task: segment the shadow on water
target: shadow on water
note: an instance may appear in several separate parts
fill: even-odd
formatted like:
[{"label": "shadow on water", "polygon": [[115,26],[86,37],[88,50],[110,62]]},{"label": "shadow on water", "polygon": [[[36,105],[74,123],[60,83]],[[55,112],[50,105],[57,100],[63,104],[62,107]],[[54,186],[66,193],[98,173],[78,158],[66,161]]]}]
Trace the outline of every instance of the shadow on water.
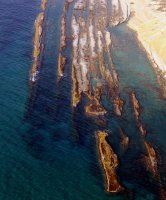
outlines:
[{"label": "shadow on water", "polygon": [[[28,152],[33,156],[37,158],[42,157],[42,152],[44,152],[46,143],[45,141],[46,137],[46,134],[53,135],[53,137],[58,138],[58,134],[56,137],[56,125],[60,127],[60,121],[64,121],[65,114],[68,118],[70,114],[70,97],[69,93],[71,84],[66,84],[67,83],[69,76],[66,81],[62,80],[63,81],[57,83],[56,69],[57,63],[58,47],[59,33],[57,30],[60,19],[60,13],[62,12],[63,6],[64,1],[58,2],[58,5],[50,7],[55,2],[49,1],[46,16],[45,25],[44,29],[45,35],[43,43],[44,47],[42,54],[38,80],[34,83],[29,83],[29,96],[27,100],[26,107],[26,112],[24,116],[24,123],[29,127],[26,133],[22,135],[24,141],[27,145]],[[54,24],[57,26],[50,26],[50,24]],[[65,84],[68,87],[64,88]],[[54,16],[53,18],[50,16]],[[54,43],[51,42],[54,41]]]}]

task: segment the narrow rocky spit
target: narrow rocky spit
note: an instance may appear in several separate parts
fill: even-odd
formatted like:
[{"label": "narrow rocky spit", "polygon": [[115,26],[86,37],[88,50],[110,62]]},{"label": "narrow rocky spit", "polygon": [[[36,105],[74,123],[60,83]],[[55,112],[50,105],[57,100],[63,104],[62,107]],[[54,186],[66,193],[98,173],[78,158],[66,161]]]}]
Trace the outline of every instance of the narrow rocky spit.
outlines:
[{"label": "narrow rocky spit", "polygon": [[135,93],[133,92],[130,93],[131,105],[133,109],[133,111],[137,125],[140,132],[143,137],[145,137],[147,132],[144,125],[143,124],[140,118],[141,110],[140,104],[138,98],[137,98]]},{"label": "narrow rocky spit", "polygon": [[37,17],[35,23],[35,27],[34,42],[33,59],[33,61],[30,76],[30,81],[35,82],[37,80],[37,76],[39,72],[40,65],[42,53],[43,47],[44,49],[44,44],[42,43],[43,37],[44,22],[46,6],[47,4],[47,0],[43,0],[41,3],[41,11]]}]

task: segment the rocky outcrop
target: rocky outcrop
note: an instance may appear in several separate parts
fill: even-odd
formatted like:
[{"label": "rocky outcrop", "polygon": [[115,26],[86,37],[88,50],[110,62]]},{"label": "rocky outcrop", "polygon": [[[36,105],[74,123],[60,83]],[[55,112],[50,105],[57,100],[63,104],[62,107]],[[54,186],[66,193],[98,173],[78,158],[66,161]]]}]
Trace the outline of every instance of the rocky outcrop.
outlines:
[{"label": "rocky outcrop", "polygon": [[[75,16],[73,16],[72,19],[72,30],[73,44],[72,42],[73,48],[72,62],[73,68],[72,66],[73,72],[72,71],[73,87],[73,93],[72,97],[73,106],[76,106],[80,100],[81,94],[82,93],[88,93],[90,85],[89,79],[88,76],[89,68],[88,49],[88,36],[85,21],[85,19],[80,17],[77,21]],[[80,30],[81,28],[81,32]]]},{"label": "rocky outcrop", "polygon": [[145,157],[146,164],[147,168],[153,175],[154,176],[156,176],[158,172],[157,167],[157,158],[155,150],[149,143],[145,141],[146,142],[144,142],[147,154]]},{"label": "rocky outcrop", "polygon": [[120,133],[120,137],[122,148],[125,150],[128,148],[130,140],[129,139],[129,138],[124,131],[124,129],[123,131],[120,127],[119,131]]},{"label": "rocky outcrop", "polygon": [[138,128],[142,136],[145,136],[147,132],[140,118],[140,116],[141,110],[140,105],[135,93],[133,92],[131,92],[130,95],[131,103],[133,110],[137,125]]},{"label": "rocky outcrop", "polygon": [[58,74],[61,78],[62,75],[63,77],[64,67],[66,63],[66,58],[64,56],[63,57],[61,53],[59,53],[58,62]]},{"label": "rocky outcrop", "polygon": [[33,61],[31,73],[30,79],[32,82],[36,82],[35,81],[37,77],[38,71],[38,66],[40,63],[40,54],[42,50],[42,38],[43,28],[42,26],[44,18],[44,13],[42,13],[44,12],[40,13],[36,19],[35,24],[35,29],[34,44],[33,57]]},{"label": "rocky outcrop", "polygon": [[43,10],[41,11],[45,11],[47,2],[49,0],[42,0],[41,8]]},{"label": "rocky outcrop", "polygon": [[139,102],[137,98],[135,93],[133,92],[131,92],[130,96],[133,109],[136,120],[138,120],[140,115],[140,107]]},{"label": "rocky outcrop", "polygon": [[76,10],[84,10],[86,7],[86,2],[87,4],[86,0],[79,0],[75,3],[74,8]]},{"label": "rocky outcrop", "polygon": [[89,98],[91,103],[85,107],[85,110],[88,115],[97,116],[106,114],[106,112],[105,108],[101,105],[101,100],[100,102],[101,96],[101,89],[100,87],[96,87],[94,93],[94,95],[89,96]]},{"label": "rocky outcrop", "polygon": [[122,116],[122,114],[124,103],[122,99],[118,96],[116,97],[115,97],[113,101],[114,105],[114,111],[117,116]]},{"label": "rocky outcrop", "polygon": [[114,26],[115,26],[126,21],[126,19],[127,21],[130,15],[130,5],[128,1],[129,0],[112,0],[111,5],[111,25]]},{"label": "rocky outcrop", "polygon": [[66,18],[64,14],[61,18],[61,22],[60,35],[60,52],[66,45]]},{"label": "rocky outcrop", "polygon": [[38,73],[39,73],[38,69],[40,65],[41,51],[42,53],[43,47],[42,41],[43,35],[43,24],[45,15],[45,11],[47,2],[47,0],[43,0],[41,6],[41,11],[39,15],[37,17],[35,21],[35,26],[34,43],[33,56],[33,60],[32,67],[30,75],[30,80],[33,82],[35,82],[37,78]]},{"label": "rocky outcrop", "polygon": [[107,192],[113,193],[117,193],[123,191],[121,190],[125,190],[124,189],[119,182],[116,171],[118,167],[119,163],[117,156],[114,152],[110,145],[108,143],[106,139],[106,138],[108,135],[108,133],[100,131],[96,134],[96,135],[98,146],[100,156],[100,160],[104,169],[106,180],[106,184]]}]

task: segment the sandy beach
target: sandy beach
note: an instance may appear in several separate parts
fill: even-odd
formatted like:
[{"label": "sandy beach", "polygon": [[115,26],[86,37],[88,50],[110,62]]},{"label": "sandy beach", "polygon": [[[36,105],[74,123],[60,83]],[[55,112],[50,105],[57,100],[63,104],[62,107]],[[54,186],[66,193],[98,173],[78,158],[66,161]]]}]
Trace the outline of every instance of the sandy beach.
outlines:
[{"label": "sandy beach", "polygon": [[[130,18],[127,25],[135,31],[136,31],[138,39],[146,50],[158,73],[161,79],[166,79],[166,55],[165,57],[166,51],[166,36],[165,38],[166,32],[166,2],[162,1],[163,0],[158,1],[144,0],[132,0],[131,2],[130,0],[131,14]],[[162,86],[166,84],[162,82]]]}]

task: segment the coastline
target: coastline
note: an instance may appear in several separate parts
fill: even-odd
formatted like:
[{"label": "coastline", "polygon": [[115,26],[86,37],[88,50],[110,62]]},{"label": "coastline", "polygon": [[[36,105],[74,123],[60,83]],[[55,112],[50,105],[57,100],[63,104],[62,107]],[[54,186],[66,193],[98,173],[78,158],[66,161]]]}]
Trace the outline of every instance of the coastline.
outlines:
[{"label": "coastline", "polygon": [[150,61],[151,62],[157,76],[157,79],[161,87],[162,91],[162,95],[165,99],[166,97],[166,57],[165,59],[166,48],[163,47],[166,46],[166,40],[164,36],[162,35],[166,34],[166,29],[164,28],[166,25],[166,20],[162,20],[165,18],[163,18],[166,14],[165,10],[161,10],[161,8],[159,8],[160,2],[153,2],[153,3],[149,0],[145,0],[137,1],[139,0],[135,0],[130,3],[131,11],[131,15],[128,21],[127,26],[129,27],[136,32],[136,35],[138,40],[142,45],[145,50]]}]

